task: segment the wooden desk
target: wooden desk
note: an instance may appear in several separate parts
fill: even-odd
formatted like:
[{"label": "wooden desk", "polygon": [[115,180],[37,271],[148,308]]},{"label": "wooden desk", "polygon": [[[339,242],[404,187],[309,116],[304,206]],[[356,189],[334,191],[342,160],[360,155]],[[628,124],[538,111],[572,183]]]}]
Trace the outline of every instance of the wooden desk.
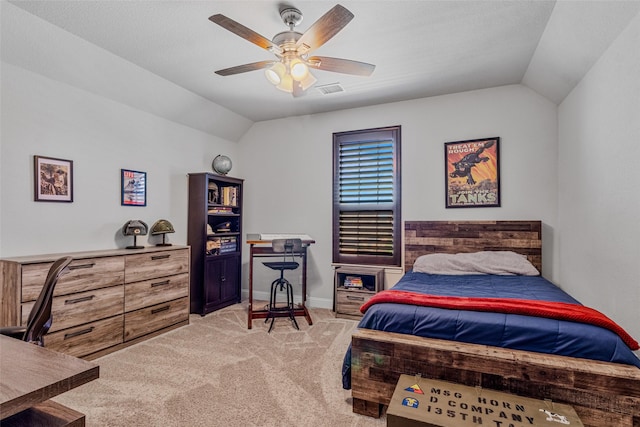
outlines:
[{"label": "wooden desk", "polygon": [[[249,279],[248,329],[252,329],[252,320],[258,318],[266,318],[268,314],[268,310],[264,309],[253,309],[253,261],[254,257],[282,256],[282,254],[275,254],[272,249],[270,240],[261,240],[259,235],[247,234],[247,242],[250,246]],[[310,326],[313,324],[310,314],[306,305],[307,252],[308,246],[316,242],[313,240],[302,240],[302,252],[293,254],[302,258],[302,298],[301,303],[296,305],[294,309],[294,316],[304,316]],[[289,317],[289,312],[275,313],[275,317]]]},{"label": "wooden desk", "polygon": [[15,339],[0,335],[0,418],[3,419],[19,413],[44,402],[53,397],[98,378],[99,374],[99,366],[93,363]]}]

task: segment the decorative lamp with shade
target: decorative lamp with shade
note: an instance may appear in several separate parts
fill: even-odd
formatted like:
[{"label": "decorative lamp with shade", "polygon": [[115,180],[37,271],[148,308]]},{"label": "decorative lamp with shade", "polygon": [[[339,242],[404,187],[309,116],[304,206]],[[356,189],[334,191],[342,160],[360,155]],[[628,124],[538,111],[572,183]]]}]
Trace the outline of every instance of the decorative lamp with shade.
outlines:
[{"label": "decorative lamp with shade", "polygon": [[174,233],[175,231],[173,226],[168,220],[160,219],[154,223],[151,229],[151,235],[155,235],[162,234],[162,243],[155,244],[157,246],[171,246],[171,243],[166,243],[165,238],[167,233]]},{"label": "decorative lamp with shade", "polygon": [[148,227],[146,223],[140,220],[131,220],[126,222],[122,228],[123,235],[128,236],[134,236],[134,241],[132,246],[127,246],[126,249],[143,249],[145,246],[138,246],[136,240],[138,235],[147,235],[148,231]]}]

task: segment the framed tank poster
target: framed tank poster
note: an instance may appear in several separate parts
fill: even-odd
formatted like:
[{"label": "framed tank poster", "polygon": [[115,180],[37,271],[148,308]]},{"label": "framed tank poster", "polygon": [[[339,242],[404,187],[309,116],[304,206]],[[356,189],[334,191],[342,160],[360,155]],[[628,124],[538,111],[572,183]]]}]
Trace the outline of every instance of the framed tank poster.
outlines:
[{"label": "framed tank poster", "polygon": [[445,143],[445,184],[446,208],[493,207],[500,207],[499,145],[500,141],[499,137],[449,142]]}]

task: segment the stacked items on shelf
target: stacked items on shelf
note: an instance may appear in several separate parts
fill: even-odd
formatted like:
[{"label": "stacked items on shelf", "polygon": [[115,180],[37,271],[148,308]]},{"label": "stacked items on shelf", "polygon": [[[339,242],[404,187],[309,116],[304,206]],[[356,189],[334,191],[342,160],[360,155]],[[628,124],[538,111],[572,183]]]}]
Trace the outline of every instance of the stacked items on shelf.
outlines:
[{"label": "stacked items on shelf", "polygon": [[227,186],[222,188],[222,195],[221,204],[228,206],[237,206],[238,188],[236,187]]},{"label": "stacked items on shelf", "polygon": [[216,225],[215,228],[215,233],[223,233],[230,232],[231,230],[231,221],[227,221]]},{"label": "stacked items on shelf", "polygon": [[236,237],[227,237],[225,238],[221,238],[220,249],[220,254],[235,252],[237,247],[236,242]]},{"label": "stacked items on shelf", "polygon": [[222,207],[218,207],[210,208],[208,211],[209,214],[228,214],[233,213],[233,209],[231,207],[225,206],[220,206]]},{"label": "stacked items on shelf", "polygon": [[359,276],[346,276],[344,282],[344,287],[347,288],[362,288],[363,286],[363,282],[361,277]]},{"label": "stacked items on shelf", "polygon": [[210,238],[207,242],[207,255],[216,255],[230,253],[237,251],[237,241],[236,237],[222,237],[218,238]]},{"label": "stacked items on shelf", "polygon": [[[232,221],[227,221],[220,223],[212,227],[210,224],[207,224],[207,235],[210,236],[223,233],[227,233],[231,232],[232,225]],[[234,227],[237,227],[237,224],[234,224]]]}]

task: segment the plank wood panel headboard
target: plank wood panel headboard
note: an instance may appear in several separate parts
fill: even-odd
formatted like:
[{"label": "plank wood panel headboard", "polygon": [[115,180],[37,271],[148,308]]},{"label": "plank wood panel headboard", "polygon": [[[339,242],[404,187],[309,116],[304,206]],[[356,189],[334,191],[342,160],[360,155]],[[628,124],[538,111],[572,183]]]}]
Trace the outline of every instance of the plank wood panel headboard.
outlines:
[{"label": "plank wood panel headboard", "polygon": [[404,261],[405,271],[409,271],[418,256],[433,253],[463,253],[483,251],[512,251],[526,255],[529,261],[542,273],[542,221],[513,220],[511,221],[405,221]]}]

